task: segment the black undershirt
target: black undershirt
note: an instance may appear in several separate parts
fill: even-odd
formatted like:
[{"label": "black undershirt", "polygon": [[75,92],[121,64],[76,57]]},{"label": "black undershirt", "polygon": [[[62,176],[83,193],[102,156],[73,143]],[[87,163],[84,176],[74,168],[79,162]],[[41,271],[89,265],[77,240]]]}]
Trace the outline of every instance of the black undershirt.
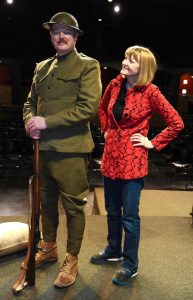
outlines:
[{"label": "black undershirt", "polygon": [[115,119],[118,123],[120,122],[122,117],[125,105],[125,100],[127,91],[126,84],[126,79],[124,79],[122,83],[122,85],[120,91],[120,92],[113,108],[113,112]]}]

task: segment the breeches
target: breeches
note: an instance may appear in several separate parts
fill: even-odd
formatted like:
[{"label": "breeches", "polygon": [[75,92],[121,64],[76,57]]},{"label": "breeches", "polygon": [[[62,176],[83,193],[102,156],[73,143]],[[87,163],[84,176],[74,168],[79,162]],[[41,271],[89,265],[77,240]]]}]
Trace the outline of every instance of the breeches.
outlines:
[{"label": "breeches", "polygon": [[84,199],[89,191],[87,176],[87,154],[67,154],[51,151],[40,151],[40,184],[41,206],[42,231],[44,241],[49,242],[56,241],[57,235],[57,230],[59,223],[58,200],[60,195],[62,204],[66,214],[67,226],[67,252],[73,255],[78,255],[83,237],[85,225],[85,218],[84,209],[86,202]]}]

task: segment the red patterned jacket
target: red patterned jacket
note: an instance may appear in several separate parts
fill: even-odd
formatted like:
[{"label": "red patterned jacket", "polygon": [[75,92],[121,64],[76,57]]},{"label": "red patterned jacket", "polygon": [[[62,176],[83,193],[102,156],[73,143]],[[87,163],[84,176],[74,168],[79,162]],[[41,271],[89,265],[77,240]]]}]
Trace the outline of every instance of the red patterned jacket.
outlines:
[{"label": "red patterned jacket", "polygon": [[145,87],[135,87],[128,90],[126,96],[124,109],[122,118],[118,125],[113,114],[113,107],[117,99],[123,79],[122,75],[119,75],[110,82],[100,102],[99,109],[99,116],[103,133],[107,132],[104,151],[102,159],[101,169],[104,176],[112,178],[130,179],[143,177],[147,175],[148,171],[148,150],[143,147],[134,147],[132,142],[130,140],[131,135],[135,133],[140,133],[145,136],[147,136],[149,127],[149,122],[154,111],[155,111],[162,116],[166,124],[166,128],[154,138],[151,141],[154,146],[158,151],[162,149],[172,140],[173,140],[184,127],[183,121],[182,120],[178,113],[170,104],[161,93],[158,87],[152,84]]}]

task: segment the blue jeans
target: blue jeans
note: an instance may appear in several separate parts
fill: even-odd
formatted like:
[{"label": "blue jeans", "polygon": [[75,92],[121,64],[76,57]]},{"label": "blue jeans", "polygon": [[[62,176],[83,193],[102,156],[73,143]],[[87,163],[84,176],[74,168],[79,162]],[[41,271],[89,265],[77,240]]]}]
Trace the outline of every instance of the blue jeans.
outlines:
[{"label": "blue jeans", "polygon": [[[108,245],[106,251],[111,252],[113,256],[119,257],[123,255],[123,266],[132,269],[138,267],[138,253],[140,234],[140,224],[139,207],[139,203],[141,191],[144,185],[144,178],[128,180],[121,179],[117,179],[113,180],[104,176],[105,207],[107,212],[108,235],[107,237]],[[121,244],[122,242],[122,234],[123,228],[125,233],[124,237],[124,241],[123,254],[122,252]]]}]

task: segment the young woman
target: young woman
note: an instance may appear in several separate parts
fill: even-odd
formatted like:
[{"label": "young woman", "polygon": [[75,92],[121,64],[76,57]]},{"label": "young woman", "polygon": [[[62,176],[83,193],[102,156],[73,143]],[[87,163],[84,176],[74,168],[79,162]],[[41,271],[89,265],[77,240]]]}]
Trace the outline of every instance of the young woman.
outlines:
[{"label": "young woman", "polygon": [[[102,159],[101,169],[104,176],[105,207],[107,212],[108,234],[107,238],[108,244],[104,250],[98,254],[91,257],[91,263],[100,264],[106,261],[118,261],[123,259],[120,269],[114,276],[112,282],[119,284],[127,284],[129,279],[137,275],[138,271],[138,251],[140,235],[140,225],[139,206],[140,196],[144,183],[144,178],[148,172],[148,150],[154,148],[158,151],[162,149],[177,136],[184,126],[181,118],[178,113],[170,104],[161,93],[158,87],[151,83],[157,68],[156,60],[154,54],[147,48],[139,46],[128,47],[125,53],[125,58],[122,63],[122,68],[120,74],[110,82],[100,102],[99,111],[99,116],[102,130],[106,139],[104,153]],[[163,117],[166,124],[166,128],[150,141],[147,136],[149,127],[149,122],[154,111]],[[124,229],[124,243],[123,250],[121,246],[122,240],[122,229]]]}]

